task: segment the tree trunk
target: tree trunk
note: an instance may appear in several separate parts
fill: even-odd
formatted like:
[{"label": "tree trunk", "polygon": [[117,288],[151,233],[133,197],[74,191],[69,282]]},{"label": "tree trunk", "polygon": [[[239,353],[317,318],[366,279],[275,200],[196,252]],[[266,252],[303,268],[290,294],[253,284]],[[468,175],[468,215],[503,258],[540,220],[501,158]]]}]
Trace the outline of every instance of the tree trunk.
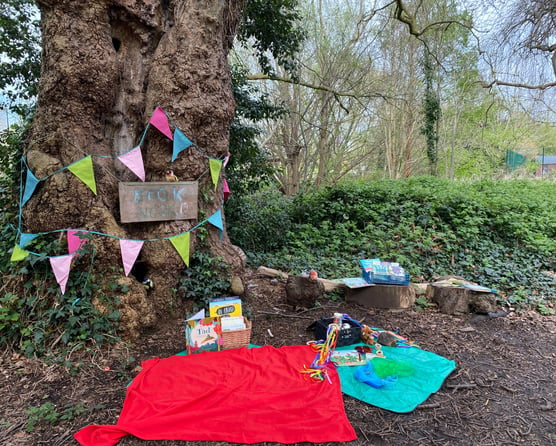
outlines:
[{"label": "tree trunk", "polygon": [[[229,131],[234,109],[227,55],[240,19],[243,0],[96,0],[84,2],[71,0],[40,0],[43,41],[42,69],[37,106],[26,156],[30,168],[37,178],[42,178],[90,154],[105,156],[93,158],[97,195],[66,169],[42,182],[24,208],[24,216],[28,231],[34,233],[76,228],[107,234],[94,236],[95,255],[94,270],[101,273],[121,264],[118,237],[145,241],[140,258],[156,286],[148,297],[151,313],[164,314],[179,276],[185,265],[167,237],[186,232],[221,208],[223,201],[220,181],[216,190],[211,180],[208,158],[222,158],[228,151]],[[199,181],[199,220],[120,224],[118,182],[139,180],[116,157],[137,146],[153,112],[159,106],[165,110],[173,124],[197,145],[182,152],[172,164],[172,142],[150,125],[141,146],[147,181],[164,181],[164,170],[170,166],[181,181]],[[208,224],[210,247],[237,271],[244,267],[244,257],[239,249],[232,246],[226,234],[221,241],[217,228]],[[194,229],[191,233],[191,250],[196,244]],[[152,323],[156,318],[148,317],[145,323]]]}]

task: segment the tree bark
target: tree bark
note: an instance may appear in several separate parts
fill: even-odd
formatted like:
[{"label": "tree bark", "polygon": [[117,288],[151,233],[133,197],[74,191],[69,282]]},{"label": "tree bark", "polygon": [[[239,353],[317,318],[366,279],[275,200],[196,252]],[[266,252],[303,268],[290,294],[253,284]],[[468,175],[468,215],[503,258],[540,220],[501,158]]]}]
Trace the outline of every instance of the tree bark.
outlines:
[{"label": "tree bark", "polygon": [[[97,0],[84,2],[71,0],[40,0],[43,42],[42,68],[37,107],[25,156],[30,168],[37,178],[42,178],[90,154],[106,156],[93,158],[97,195],[66,169],[42,182],[24,208],[24,216],[28,231],[33,233],[78,228],[104,233],[115,237],[93,236],[96,250],[94,270],[100,272],[121,263],[118,238],[142,240],[163,239],[144,243],[140,256],[156,286],[149,297],[153,312],[164,314],[184,264],[167,237],[190,231],[199,221],[192,220],[120,224],[119,218],[118,182],[138,180],[116,157],[137,146],[154,110],[159,106],[167,112],[172,123],[197,145],[184,150],[172,164],[172,142],[151,126],[141,145],[147,181],[164,181],[164,169],[170,166],[181,181],[199,181],[199,220],[209,217],[222,206],[221,183],[216,192],[210,176],[208,158],[221,158],[228,152],[229,130],[235,106],[232,94],[227,55],[241,17],[243,0]],[[232,246],[226,234],[221,241],[217,229],[208,224],[210,247],[238,272],[245,266],[241,250]],[[191,233],[191,249],[196,246],[194,229]]]}]

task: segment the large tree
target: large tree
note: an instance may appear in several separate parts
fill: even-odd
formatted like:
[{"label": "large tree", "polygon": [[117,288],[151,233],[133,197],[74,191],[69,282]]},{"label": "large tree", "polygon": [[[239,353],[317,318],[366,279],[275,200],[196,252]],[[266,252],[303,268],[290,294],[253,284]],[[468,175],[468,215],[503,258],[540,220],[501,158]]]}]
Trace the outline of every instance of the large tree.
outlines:
[{"label": "large tree", "polygon": [[[186,232],[221,208],[223,199],[220,187],[216,190],[211,180],[208,158],[222,159],[228,151],[229,131],[234,112],[234,105],[227,56],[242,16],[243,0],[95,0],[84,2],[68,0],[40,0],[42,43],[42,64],[37,105],[25,157],[31,170],[39,180],[62,168],[59,173],[42,182],[24,208],[23,214],[27,232],[35,233],[77,228],[114,236],[94,235],[95,270],[102,272],[121,264],[118,239],[159,240],[143,244],[141,260],[156,285],[146,300],[146,291],[139,282],[133,283],[131,292],[121,296],[125,307],[123,313],[131,329],[154,322],[156,314],[164,313],[184,265],[183,261],[167,238]],[[151,126],[141,144],[147,181],[164,181],[164,170],[170,166],[181,181],[199,181],[199,219],[159,222],[121,224],[119,218],[118,182],[136,181],[136,177],[115,158],[137,145],[154,110],[161,106],[174,124],[197,145],[183,152],[171,164],[171,141]],[[225,232],[221,240],[217,228],[210,227],[208,231],[210,247],[238,272],[244,267],[243,253],[231,244]],[[93,158],[97,194],[63,168],[89,154],[102,155]],[[191,231],[191,248],[196,246],[195,231]]]}]

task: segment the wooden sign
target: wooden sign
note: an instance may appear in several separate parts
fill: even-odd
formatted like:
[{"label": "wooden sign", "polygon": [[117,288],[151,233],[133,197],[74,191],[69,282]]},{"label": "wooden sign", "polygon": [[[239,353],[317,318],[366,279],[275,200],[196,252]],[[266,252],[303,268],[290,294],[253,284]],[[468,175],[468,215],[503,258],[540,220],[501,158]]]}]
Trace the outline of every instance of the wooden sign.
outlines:
[{"label": "wooden sign", "polygon": [[198,213],[198,182],[153,182],[149,183],[131,182],[119,182],[120,217],[121,223],[197,219]]}]

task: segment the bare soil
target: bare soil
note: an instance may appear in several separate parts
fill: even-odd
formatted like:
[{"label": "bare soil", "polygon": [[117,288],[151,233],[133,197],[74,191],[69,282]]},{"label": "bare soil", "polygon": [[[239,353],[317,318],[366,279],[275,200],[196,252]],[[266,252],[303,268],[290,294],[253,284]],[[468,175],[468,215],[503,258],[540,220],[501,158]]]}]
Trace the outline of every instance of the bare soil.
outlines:
[{"label": "bare soil", "polygon": [[[429,445],[527,445],[544,446],[556,444],[556,386],[554,381],[556,358],[556,318],[542,316],[534,312],[491,319],[474,315],[456,317],[440,313],[434,307],[423,310],[371,310],[339,300],[326,299],[312,309],[293,309],[285,303],[285,281],[251,274],[246,279],[246,294],[243,300],[253,324],[251,340],[254,344],[280,346],[304,343],[313,339],[313,333],[306,328],[315,320],[339,312],[346,313],[368,325],[390,330],[418,343],[422,348],[455,361],[458,367],[446,380],[441,389],[409,414],[397,414],[375,407],[344,395],[346,412],[359,438],[352,445],[424,446]],[[68,363],[82,362],[77,371],[66,364],[53,365],[37,359],[26,359],[6,350],[0,356],[0,385],[2,389],[2,405],[0,411],[0,445],[77,445],[72,434],[88,424],[115,424],[124,401],[126,385],[139,371],[138,363],[146,359],[169,356],[184,349],[183,317],[167,319],[135,342],[109,348],[93,349],[85,354],[75,352],[67,354]],[[144,441],[128,435],[119,444],[124,446],[155,445],[226,445],[221,442]],[[50,402],[56,406],[44,415],[55,412],[66,417],[50,424],[28,410]]]}]

